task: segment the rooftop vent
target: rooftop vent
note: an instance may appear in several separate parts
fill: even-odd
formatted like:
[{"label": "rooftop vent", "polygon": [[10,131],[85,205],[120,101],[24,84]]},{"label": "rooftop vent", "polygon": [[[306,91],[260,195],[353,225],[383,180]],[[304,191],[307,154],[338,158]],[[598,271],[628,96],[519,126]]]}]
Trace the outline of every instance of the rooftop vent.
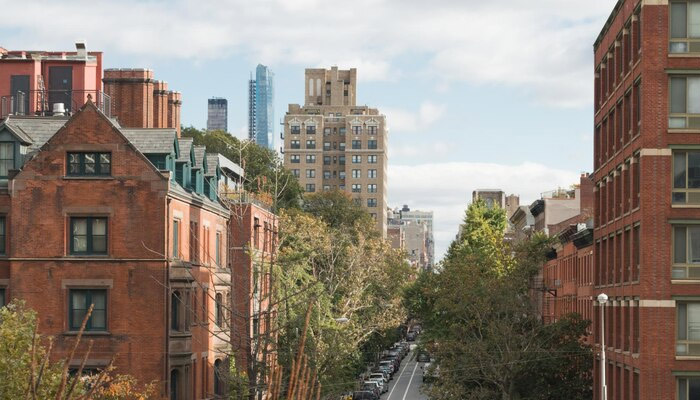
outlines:
[{"label": "rooftop vent", "polygon": [[75,43],[78,58],[87,59],[87,55],[86,44],[84,40],[80,40]]},{"label": "rooftop vent", "polygon": [[53,106],[53,116],[64,116],[65,114],[65,110],[64,103],[54,103]]}]

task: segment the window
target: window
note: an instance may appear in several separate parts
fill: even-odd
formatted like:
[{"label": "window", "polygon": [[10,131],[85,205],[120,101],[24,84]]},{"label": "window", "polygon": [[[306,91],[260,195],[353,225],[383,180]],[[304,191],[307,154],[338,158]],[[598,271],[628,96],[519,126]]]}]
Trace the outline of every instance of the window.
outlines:
[{"label": "window", "polygon": [[306,155],[306,163],[315,163],[316,161],[316,155]]},{"label": "window", "polygon": [[700,303],[696,302],[679,302],[677,305],[677,329],[676,354],[681,356],[686,355],[700,355]]},{"label": "window", "polygon": [[695,226],[673,226],[673,260],[672,279],[700,279],[700,225]]},{"label": "window", "polygon": [[309,178],[315,178],[316,174],[315,173],[315,169],[307,169],[306,172],[306,177]]},{"label": "window", "polygon": [[331,143],[329,142],[324,142],[323,147],[323,149],[327,151],[330,150],[331,146]]},{"label": "window", "polygon": [[352,149],[361,149],[362,147],[362,141],[360,140],[352,140]]},{"label": "window", "polygon": [[696,376],[691,377],[677,377],[677,386],[678,390],[677,397],[678,400],[689,400],[700,399],[700,377]]},{"label": "window", "polygon": [[678,151],[673,153],[673,185],[672,200],[674,204],[700,204],[700,150],[698,151]]},{"label": "window", "polygon": [[179,400],[178,394],[179,380],[179,371],[176,369],[172,369],[170,375],[170,400]]},{"label": "window", "polygon": [[4,307],[6,304],[6,289],[4,288],[0,288],[0,308]]},{"label": "window", "polygon": [[669,52],[674,53],[700,52],[700,2],[694,1],[675,1],[670,3],[670,37]]},{"label": "window", "polygon": [[371,155],[367,156],[367,162],[371,164],[376,164],[377,162],[377,156],[375,155]]},{"label": "window", "polygon": [[297,178],[301,177],[300,176],[300,170],[298,169],[292,169],[292,174]]},{"label": "window", "polygon": [[254,248],[259,248],[259,234],[261,225],[260,224],[259,218],[255,217],[254,220],[254,230],[253,234]]},{"label": "window", "polygon": [[224,385],[223,380],[221,375],[225,373],[224,366],[222,361],[217,359],[214,364],[214,394],[218,397],[224,395]]},{"label": "window", "polygon": [[340,144],[339,142],[339,150],[341,151],[345,151],[346,147],[346,143],[345,142],[341,142]]},{"label": "window", "polygon": [[179,249],[179,241],[180,225],[180,221],[178,220],[173,220],[173,241],[172,254],[172,258],[177,259],[179,259],[180,254]]},{"label": "window", "polygon": [[669,102],[670,107],[669,124],[669,129],[682,129],[686,128],[695,129],[700,129],[700,77],[670,77]]},{"label": "window", "polygon": [[292,149],[300,149],[300,141],[298,140],[291,140],[290,147]]},{"label": "window", "polygon": [[339,160],[339,165],[345,165],[346,163],[346,157],[344,156],[339,156],[338,162]]},{"label": "window", "polygon": [[291,134],[300,134],[300,126],[298,125],[291,125],[290,130]]},{"label": "window", "polygon": [[361,184],[352,184],[351,187],[352,192],[355,193],[360,193],[361,191]]},{"label": "window", "polygon": [[79,330],[90,306],[94,304],[94,308],[87,322],[85,331],[102,331],[106,330],[106,301],[107,293],[106,289],[71,289],[69,292],[69,330],[74,331]]},{"label": "window", "polygon": [[221,232],[216,232],[215,245],[215,257],[216,265],[220,267],[221,267]]},{"label": "window", "polygon": [[352,158],[352,163],[361,163],[362,161],[362,156],[358,155],[353,155]]},{"label": "window", "polygon": [[9,175],[9,170],[14,169],[14,142],[2,142],[0,145],[0,178],[7,178]]},{"label": "window", "polygon": [[338,174],[340,179],[343,180],[346,178],[346,172],[344,171],[340,171]]},{"label": "window", "polygon": [[377,199],[375,198],[368,198],[367,201],[367,207],[377,207]]},{"label": "window", "polygon": [[314,140],[307,140],[306,143],[306,148],[309,149],[315,149],[316,147],[316,141]]},{"label": "window", "polygon": [[315,184],[306,184],[306,192],[315,192]]},{"label": "window", "polygon": [[189,251],[189,260],[192,262],[197,262],[199,259],[199,249],[200,245],[199,238],[198,222],[190,222]]},{"label": "window", "polygon": [[368,126],[367,129],[369,135],[376,135],[377,133],[377,126]]},{"label": "window", "polygon": [[359,125],[355,125],[351,127],[352,131],[352,132],[354,135],[358,135],[362,133],[362,127]]},{"label": "window", "polygon": [[111,174],[111,153],[68,153],[68,176],[107,176]]},{"label": "window", "polygon": [[375,184],[368,184],[367,187],[367,192],[370,193],[376,193],[377,191],[377,185]]},{"label": "window", "polygon": [[368,149],[377,149],[377,140],[368,140]]},{"label": "window", "polygon": [[376,178],[377,176],[377,170],[375,169],[369,169],[368,172],[368,178]]},{"label": "window", "polygon": [[331,129],[330,127],[326,127],[325,129],[324,127],[324,135],[326,135],[326,136],[331,134]]},{"label": "window", "polygon": [[70,250],[71,254],[107,254],[107,218],[103,217],[72,217],[70,220],[71,229],[70,230]]},{"label": "window", "polygon": [[346,133],[346,128],[344,127],[340,127],[339,130],[339,134],[341,135],[345,135]]},{"label": "window", "polygon": [[300,155],[291,155],[290,158],[291,163],[300,163]]},{"label": "window", "polygon": [[331,165],[331,157],[329,156],[324,156],[323,161],[323,165]]},{"label": "window", "polygon": [[316,132],[316,126],[314,125],[307,125],[306,128],[306,133],[309,134],[315,134]]},{"label": "window", "polygon": [[215,315],[216,325],[220,327],[223,327],[223,297],[221,293],[217,293],[215,296]]},{"label": "window", "polygon": [[352,178],[361,178],[361,170],[357,169],[353,169],[352,172]]}]

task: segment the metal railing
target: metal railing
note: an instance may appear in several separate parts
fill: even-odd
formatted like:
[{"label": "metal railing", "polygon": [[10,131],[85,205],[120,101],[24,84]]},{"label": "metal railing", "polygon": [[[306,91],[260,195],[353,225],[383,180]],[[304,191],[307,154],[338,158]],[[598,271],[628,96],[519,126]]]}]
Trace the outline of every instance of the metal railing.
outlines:
[{"label": "metal railing", "polygon": [[62,103],[65,111],[65,115],[70,115],[84,105],[89,98],[106,116],[111,117],[111,100],[110,96],[99,90],[31,90],[27,92],[18,91],[11,95],[0,96],[0,119],[9,115],[38,116],[52,116],[54,104]]}]

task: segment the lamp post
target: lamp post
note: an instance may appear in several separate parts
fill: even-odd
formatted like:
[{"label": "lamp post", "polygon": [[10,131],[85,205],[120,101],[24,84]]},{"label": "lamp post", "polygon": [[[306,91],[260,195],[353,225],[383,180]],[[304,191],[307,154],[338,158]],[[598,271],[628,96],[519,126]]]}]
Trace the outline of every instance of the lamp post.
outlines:
[{"label": "lamp post", "polygon": [[604,293],[600,293],[597,298],[600,306],[601,324],[601,400],[607,400],[606,373],[605,341],[605,331],[604,324],[605,326],[604,311],[604,307],[608,300],[608,296]]}]

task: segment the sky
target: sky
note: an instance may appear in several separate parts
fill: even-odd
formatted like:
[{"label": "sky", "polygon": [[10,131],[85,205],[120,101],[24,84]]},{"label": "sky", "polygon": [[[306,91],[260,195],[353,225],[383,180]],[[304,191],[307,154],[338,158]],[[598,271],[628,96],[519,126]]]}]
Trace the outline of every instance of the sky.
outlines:
[{"label": "sky", "polygon": [[387,116],[389,130],[388,205],[434,211],[436,258],[440,258],[454,237],[475,188],[497,188],[520,196],[521,204],[530,204],[544,192],[577,183],[582,172],[592,171],[593,81],[593,45],[616,0],[355,0],[351,2],[330,0],[163,0],[73,1],[65,2],[0,0],[0,9],[5,16],[0,27],[0,46],[12,50],[73,50],[75,41],[86,41],[88,50],[104,52],[104,68],[152,68],[158,80],[167,81],[170,89],[183,92],[182,124],[205,128],[207,98],[217,96],[229,99],[229,132],[243,138],[247,131],[247,81],[258,63],[268,65],[275,74],[275,120],[281,120],[288,105],[303,102],[304,68],[358,68],[358,103],[376,107]]}]

